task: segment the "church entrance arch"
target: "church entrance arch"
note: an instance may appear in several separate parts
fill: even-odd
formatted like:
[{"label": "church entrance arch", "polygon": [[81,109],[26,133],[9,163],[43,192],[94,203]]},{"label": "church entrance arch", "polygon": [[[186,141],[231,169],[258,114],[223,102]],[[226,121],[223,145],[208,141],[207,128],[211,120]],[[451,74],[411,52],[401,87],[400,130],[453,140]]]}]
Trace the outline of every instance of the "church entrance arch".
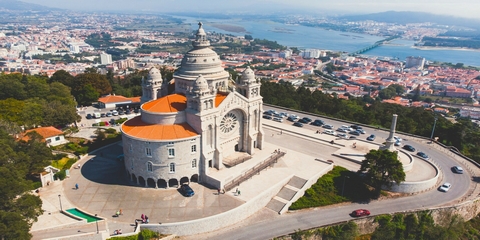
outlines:
[{"label": "church entrance arch", "polygon": [[155,180],[151,178],[148,178],[147,181],[147,186],[150,187],[155,188],[156,186]]},{"label": "church entrance arch", "polygon": [[145,186],[145,182],[146,183],[144,178],[141,176],[139,176],[138,183],[140,186]]},{"label": "church entrance arch", "polygon": [[167,188],[167,184],[166,180],[162,179],[159,179],[157,182],[158,187],[161,188]]},{"label": "church entrance arch", "polygon": [[170,179],[168,182],[169,187],[178,187],[178,180],[174,178],[175,179]]},{"label": "church entrance arch", "polygon": [[132,174],[131,179],[132,180],[134,184],[138,184],[137,178],[135,174]]},{"label": "church entrance arch", "polygon": [[182,177],[180,180],[180,185],[187,183],[188,185],[189,181],[189,178],[187,177]]},{"label": "church entrance arch", "polygon": [[191,176],[190,181],[193,182],[198,182],[198,174],[195,174]]}]

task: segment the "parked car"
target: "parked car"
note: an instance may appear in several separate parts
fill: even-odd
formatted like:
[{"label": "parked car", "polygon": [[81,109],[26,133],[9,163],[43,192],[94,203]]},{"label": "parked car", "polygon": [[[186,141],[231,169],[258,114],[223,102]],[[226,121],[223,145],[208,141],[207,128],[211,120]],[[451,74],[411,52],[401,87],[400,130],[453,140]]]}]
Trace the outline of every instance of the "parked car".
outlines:
[{"label": "parked car", "polygon": [[397,141],[394,143],[394,146],[401,146],[401,142]]},{"label": "parked car", "polygon": [[368,138],[367,136],[367,140],[370,141],[374,141],[376,137],[374,134],[371,134]]},{"label": "parked car", "polygon": [[101,113],[101,117],[103,118],[106,117],[106,113]]},{"label": "parked car", "polygon": [[338,137],[348,139],[348,138],[347,134],[343,133],[338,133],[337,135]]},{"label": "parked car", "polygon": [[308,125],[309,122],[303,118],[301,119],[299,119],[298,122],[303,123],[307,123]]},{"label": "parked car", "polygon": [[357,209],[359,210],[355,210],[350,214],[353,218],[354,217],[369,216],[370,215],[370,211],[365,209]]},{"label": "parked car", "polygon": [[299,117],[293,114],[292,113],[289,117],[293,118],[295,120],[299,119]]},{"label": "parked car", "polygon": [[454,166],[452,169],[452,170],[454,173],[463,174],[464,171],[462,167],[458,166]]},{"label": "parked car", "polygon": [[417,152],[417,156],[418,156],[424,159],[429,159],[429,156],[426,154],[422,152]]},{"label": "parked car", "polygon": [[396,140],[395,141],[401,142],[402,140],[402,138],[396,136],[392,137]]},{"label": "parked car", "polygon": [[335,127],[332,125],[326,124],[321,127],[328,129],[332,129]]},{"label": "parked car", "polygon": [[116,123],[116,120],[113,118],[111,118],[109,122],[111,123],[109,124],[113,124],[112,125]]},{"label": "parked car", "polygon": [[106,115],[106,117],[111,117],[112,115],[112,113],[111,112],[107,112]]},{"label": "parked car", "polygon": [[362,129],[362,127],[358,125],[351,125],[350,127],[353,129],[358,130],[358,129]]},{"label": "parked car", "polygon": [[311,125],[318,126],[322,126],[324,123],[324,121],[319,119],[314,120],[311,124]]},{"label": "parked car", "polygon": [[312,122],[312,119],[311,119],[307,117],[306,117],[301,118],[305,121],[307,122],[305,123],[309,123]]},{"label": "parked car", "polygon": [[140,111],[140,109],[136,108],[135,110],[134,108],[134,113],[139,113]]},{"label": "parked car", "polygon": [[87,114],[86,117],[86,119],[92,119],[93,118],[92,114]]},{"label": "parked car", "polygon": [[360,128],[361,129],[356,129],[356,131],[362,134],[366,134],[365,130],[364,130]]},{"label": "parked car", "polygon": [[129,109],[128,108],[125,112],[125,114],[131,114],[131,110]]},{"label": "parked car", "polygon": [[119,109],[121,110],[118,110],[118,114],[120,115],[124,115],[124,113],[123,109]]},{"label": "parked car", "polygon": [[268,119],[270,119],[271,121],[272,117],[273,116],[267,115],[263,115],[263,118]]},{"label": "parked car", "polygon": [[274,121],[279,122],[283,122],[283,119],[278,117],[274,117],[273,120]]},{"label": "parked car", "polygon": [[289,121],[294,122],[296,121],[296,119],[290,116],[286,119]]},{"label": "parked car", "polygon": [[350,131],[349,134],[352,135],[358,136],[361,134],[357,131]]},{"label": "parked car", "polygon": [[344,133],[347,133],[348,131],[346,129],[342,128],[338,128],[336,131]]},{"label": "parked car", "polygon": [[303,123],[298,122],[294,122],[293,125],[293,126],[302,127],[303,127]]},{"label": "parked car", "polygon": [[182,193],[185,197],[190,197],[194,196],[194,192],[192,188],[187,184],[182,184],[180,189]]},{"label": "parked car", "polygon": [[415,148],[410,145],[404,145],[403,148],[404,149],[411,152],[415,152],[417,150]]},{"label": "parked car", "polygon": [[115,116],[119,115],[118,111],[116,110],[112,110],[111,112],[113,116]]},{"label": "parked car", "polygon": [[449,192],[447,191],[451,188],[451,184],[447,182],[445,183],[439,187],[439,191],[445,192]]},{"label": "parked car", "polygon": [[329,135],[335,136],[338,134],[334,131],[329,129],[326,129],[322,132]]}]

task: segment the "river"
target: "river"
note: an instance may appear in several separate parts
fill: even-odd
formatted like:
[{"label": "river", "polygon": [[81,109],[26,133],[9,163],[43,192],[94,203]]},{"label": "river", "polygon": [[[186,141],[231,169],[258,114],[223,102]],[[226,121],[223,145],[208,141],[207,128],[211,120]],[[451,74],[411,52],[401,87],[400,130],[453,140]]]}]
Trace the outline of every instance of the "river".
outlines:
[{"label": "river", "polygon": [[[192,30],[197,29],[197,24],[199,20],[203,22],[205,30],[208,31],[242,36],[246,34],[252,35],[254,38],[267,39],[289,47],[297,47],[300,49],[312,48],[348,52],[353,52],[373,44],[377,41],[385,38],[381,37],[364,34],[334,31],[317,28],[298,25],[291,25],[265,20],[259,20],[251,21],[239,19],[199,19],[190,17],[178,16],[174,16],[192,24]],[[463,63],[466,65],[480,67],[480,50],[434,49],[418,49],[413,47],[414,41],[402,39],[397,39],[386,45],[382,45],[363,54],[365,55],[392,58],[397,58],[403,61],[409,56],[420,56],[425,58],[429,61],[449,62],[454,64],[459,63]],[[208,23],[218,23],[239,26],[245,28],[247,32],[229,32],[212,26]]]}]

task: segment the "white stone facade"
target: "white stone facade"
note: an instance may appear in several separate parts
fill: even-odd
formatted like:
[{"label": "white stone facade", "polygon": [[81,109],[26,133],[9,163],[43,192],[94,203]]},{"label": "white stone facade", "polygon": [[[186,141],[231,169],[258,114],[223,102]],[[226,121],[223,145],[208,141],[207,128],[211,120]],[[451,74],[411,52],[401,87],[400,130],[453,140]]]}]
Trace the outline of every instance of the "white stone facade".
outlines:
[{"label": "white stone facade", "polygon": [[[191,181],[203,182],[218,188],[222,187],[222,182],[211,178],[208,171],[213,168],[220,170],[224,167],[223,160],[236,152],[244,152],[252,155],[256,148],[263,149],[262,111],[262,98],[260,94],[260,82],[249,67],[244,71],[239,79],[231,79],[230,74],[223,69],[219,56],[209,48],[210,44],[200,22],[196,37],[193,43],[193,49],[186,53],[180,67],[175,73],[171,82],[163,81],[158,69],[152,68],[146,81],[142,79],[142,98],[141,115],[129,120],[122,125],[122,133],[125,167],[131,180],[141,186],[160,188],[176,187]],[[174,92],[167,91],[175,88]],[[173,83],[174,88],[169,88]]]}]

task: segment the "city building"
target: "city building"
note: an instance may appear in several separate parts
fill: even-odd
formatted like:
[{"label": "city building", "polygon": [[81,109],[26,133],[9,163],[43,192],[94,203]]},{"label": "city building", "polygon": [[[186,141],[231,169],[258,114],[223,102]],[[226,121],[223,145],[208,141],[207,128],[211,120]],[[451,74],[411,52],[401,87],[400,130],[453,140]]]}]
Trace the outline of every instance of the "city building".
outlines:
[{"label": "city building", "polygon": [[232,79],[228,72],[224,70],[219,56],[210,47],[210,43],[200,22],[196,37],[192,44],[194,48],[185,54],[179,68],[169,82],[163,79],[159,69],[152,68],[147,79],[142,79],[141,115],[126,121],[121,127],[125,166],[130,179],[141,186],[160,188],[176,187],[189,181],[201,182],[218,188],[223,187],[224,179],[216,179],[210,175],[211,171],[221,171],[224,167],[223,161],[228,157],[240,153],[253,156],[255,149],[263,149],[264,134],[262,128],[262,98],[260,94],[260,81],[256,78],[252,69],[246,68],[238,79]]},{"label": "city building", "polygon": [[112,62],[112,58],[110,54],[102,53],[101,55],[100,53],[100,57],[101,63],[102,65],[111,64]]},{"label": "city building", "polygon": [[410,68],[423,69],[425,64],[425,58],[421,57],[416,57],[410,56],[406,58],[406,61],[405,68]]},{"label": "city building", "polygon": [[65,139],[64,134],[61,130],[59,130],[52,126],[48,126],[50,127],[41,127],[25,131],[22,138],[21,139],[25,141],[29,141],[31,139],[30,138],[27,133],[34,132],[38,133],[42,138],[42,142],[43,141],[49,146],[57,146],[63,144],[68,143],[68,140]]}]

